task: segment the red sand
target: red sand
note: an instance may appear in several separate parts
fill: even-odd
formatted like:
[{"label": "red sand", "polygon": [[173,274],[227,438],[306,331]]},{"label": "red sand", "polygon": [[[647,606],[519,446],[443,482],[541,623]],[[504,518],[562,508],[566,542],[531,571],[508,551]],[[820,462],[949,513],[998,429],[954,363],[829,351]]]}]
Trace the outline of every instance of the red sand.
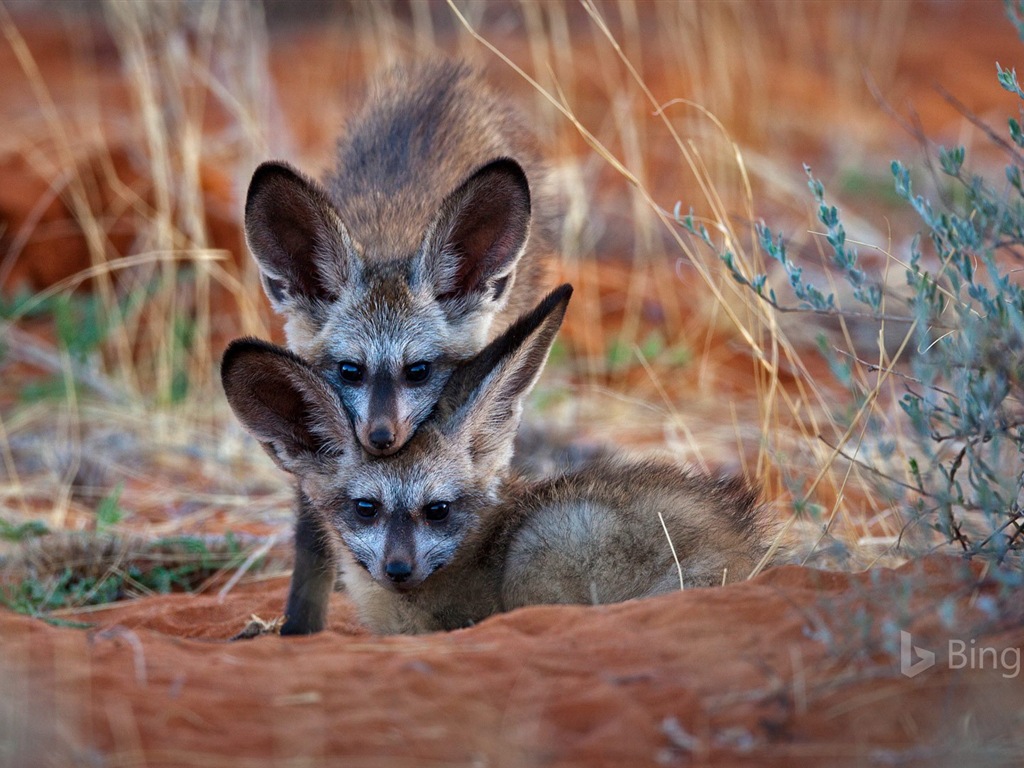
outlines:
[{"label": "red sand", "polygon": [[1004,677],[1013,669],[950,670],[940,652],[938,664],[910,680],[899,673],[899,628],[913,631],[913,644],[934,649],[946,646],[938,607],[947,596],[955,604],[958,637],[978,632],[976,646],[1018,649],[1024,644],[1024,628],[1001,632],[989,628],[962,585],[964,566],[954,559],[933,558],[910,568],[849,576],[784,566],[738,586],[700,590],[606,607],[535,607],[492,618],[471,629],[419,637],[371,637],[358,627],[344,594],[334,596],[330,631],[308,638],[263,637],[247,641],[225,642],[252,614],[275,617],[285,597],[285,579],[241,588],[226,598],[178,595],[141,599],[83,619],[98,622],[93,630],[61,628],[0,612],[5,689],[16,693],[7,721],[17,752],[11,766],[68,765],[74,756],[102,754],[97,764],[112,766],[270,766],[274,765],[501,766],[723,765],[1000,764],[1020,746],[1021,679]]}]

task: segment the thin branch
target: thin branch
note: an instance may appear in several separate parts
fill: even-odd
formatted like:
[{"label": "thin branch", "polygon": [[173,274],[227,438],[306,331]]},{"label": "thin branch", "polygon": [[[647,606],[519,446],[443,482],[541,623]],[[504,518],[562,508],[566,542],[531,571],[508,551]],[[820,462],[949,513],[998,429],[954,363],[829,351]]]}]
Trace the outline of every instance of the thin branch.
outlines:
[{"label": "thin branch", "polygon": [[944,99],[964,117],[983,132],[993,142],[1005,150],[1018,165],[1024,165],[1024,156],[1011,144],[1004,139],[993,129],[941,85],[936,83],[936,89]]},{"label": "thin branch", "polygon": [[914,492],[926,497],[931,497],[932,495],[920,488],[895,478],[883,472],[861,460],[845,452],[842,448],[832,444],[822,435],[818,434],[818,439],[831,449],[847,460],[880,477],[888,481]]},{"label": "thin branch", "polygon": [[[808,313],[823,316],[863,319],[898,323],[910,325],[915,321],[914,317],[862,312],[839,309],[823,309],[811,307],[798,307],[781,305],[764,295],[754,290],[753,293],[778,312],[787,313]],[[955,330],[955,326],[946,326],[932,323],[931,327],[946,330]]]},{"label": "thin branch", "polygon": [[1015,539],[1019,537],[1024,529],[1017,521],[1016,516],[1012,516],[1007,520],[988,536],[978,544],[978,549],[985,547],[993,539],[1011,526],[1015,526],[1017,530],[1009,540],[1011,545]]},{"label": "thin branch", "polygon": [[[891,366],[884,367],[877,364],[867,361],[848,351],[833,346],[832,351],[841,356],[849,358],[863,366],[868,373],[879,372],[887,372],[905,380],[918,384],[924,384],[922,380],[900,372],[896,370]],[[932,388],[944,394],[951,394],[936,387],[929,385]]]}]

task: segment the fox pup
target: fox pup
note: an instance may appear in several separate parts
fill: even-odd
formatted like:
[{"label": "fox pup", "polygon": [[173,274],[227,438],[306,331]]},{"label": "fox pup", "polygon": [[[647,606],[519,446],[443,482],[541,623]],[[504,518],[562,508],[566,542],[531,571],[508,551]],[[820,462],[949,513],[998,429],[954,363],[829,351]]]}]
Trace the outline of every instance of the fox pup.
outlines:
[{"label": "fox pup", "polygon": [[245,237],[260,269],[262,284],[275,310],[284,316],[288,348],[326,374],[354,422],[357,441],[371,454],[388,455],[400,449],[434,406],[455,363],[474,354],[540,298],[544,256],[550,250],[553,206],[545,198],[545,183],[534,140],[518,116],[465,64],[434,62],[409,69],[395,68],[380,80],[338,144],[336,166],[320,184],[283,163],[267,162],[255,169],[245,205]]},{"label": "fox pup", "polygon": [[746,577],[765,552],[765,524],[754,493],[739,480],[721,480],[694,474],[667,462],[605,459],[547,480],[528,480],[510,473],[511,450],[525,397],[538,377],[565,311],[572,288],[563,286],[452,374],[435,409],[402,452],[383,459],[363,453],[332,382],[289,352],[255,340],[238,340],[229,347],[221,367],[225,391],[236,415],[281,467],[297,477],[299,510],[320,546],[319,559],[293,580],[283,635],[321,630],[337,567],[363,621],[376,633],[417,633],[468,626],[496,612],[538,603],[605,603],[659,594],[684,586],[706,586]]}]

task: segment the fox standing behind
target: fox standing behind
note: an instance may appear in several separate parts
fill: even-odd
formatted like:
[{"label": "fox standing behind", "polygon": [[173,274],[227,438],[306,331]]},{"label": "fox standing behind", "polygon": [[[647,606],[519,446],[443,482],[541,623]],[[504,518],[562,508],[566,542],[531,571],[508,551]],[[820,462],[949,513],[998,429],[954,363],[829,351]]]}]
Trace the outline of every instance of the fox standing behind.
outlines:
[{"label": "fox standing behind", "polygon": [[[338,146],[336,166],[321,185],[282,163],[263,163],[253,174],[245,206],[245,236],[260,268],[262,284],[275,310],[284,315],[288,347],[326,376],[353,422],[358,443],[369,453],[384,456],[398,451],[432,410],[455,363],[474,354],[539,298],[543,280],[542,258],[549,249],[555,219],[534,140],[519,118],[467,65],[442,61],[391,70],[374,85],[364,107],[352,118]],[[323,585],[336,574],[334,558],[309,512],[300,507],[295,534],[296,555],[283,634],[308,633],[321,627],[304,606],[326,604]]]},{"label": "fox standing behind", "polygon": [[387,455],[400,449],[434,406],[454,363],[474,354],[538,300],[543,290],[542,259],[550,247],[554,215],[534,140],[520,119],[466,64],[439,61],[410,68],[394,68],[377,82],[338,145],[336,166],[321,185],[282,163],[265,162],[253,174],[244,211],[246,238],[260,268],[262,284],[275,310],[284,315],[288,348],[330,377],[354,422],[359,442],[370,454]]},{"label": "fox standing behind", "polygon": [[510,471],[512,447],[524,400],[539,375],[564,314],[572,290],[564,285],[470,360],[455,368],[434,410],[401,452],[385,458],[364,453],[334,385],[316,370],[287,351],[259,341],[241,340],[230,345],[222,365],[223,385],[234,413],[281,467],[297,477],[300,512],[323,545],[324,567],[312,573],[305,591],[290,596],[285,633],[322,630],[338,566],[363,621],[377,633],[416,633],[467,626],[496,612],[539,603],[605,603],[664,593],[684,586],[704,586],[745,578],[765,553],[765,523],[754,493],[740,481],[693,474],[671,463],[604,459],[551,478],[530,481]]}]

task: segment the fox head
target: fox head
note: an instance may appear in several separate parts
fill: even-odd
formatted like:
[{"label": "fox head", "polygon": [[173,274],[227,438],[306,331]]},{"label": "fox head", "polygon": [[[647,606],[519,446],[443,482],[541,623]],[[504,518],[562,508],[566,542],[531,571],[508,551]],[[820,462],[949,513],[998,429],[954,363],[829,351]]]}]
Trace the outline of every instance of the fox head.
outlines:
[{"label": "fox head", "polygon": [[353,560],[379,584],[395,592],[411,592],[451,561],[497,501],[500,484],[508,468],[524,399],[538,378],[567,307],[572,288],[564,284],[475,356],[454,369],[433,412],[401,452],[385,457],[365,454],[333,382],[289,351],[248,338],[231,343],[223,359],[222,380],[229,403],[238,418],[281,468],[295,475],[323,530],[348,550]]},{"label": "fox head", "polygon": [[353,420],[358,441],[371,454],[388,455],[400,449],[433,408],[456,361],[466,359],[485,345],[494,315],[505,306],[530,229],[530,189],[523,169],[512,159],[500,158],[481,166],[443,200],[414,253],[398,252],[382,231],[377,242],[356,242],[323,187],[282,163],[265,163],[256,169],[249,188],[245,214],[246,238],[260,268],[263,286],[275,310],[284,315],[289,348],[327,375]]}]

